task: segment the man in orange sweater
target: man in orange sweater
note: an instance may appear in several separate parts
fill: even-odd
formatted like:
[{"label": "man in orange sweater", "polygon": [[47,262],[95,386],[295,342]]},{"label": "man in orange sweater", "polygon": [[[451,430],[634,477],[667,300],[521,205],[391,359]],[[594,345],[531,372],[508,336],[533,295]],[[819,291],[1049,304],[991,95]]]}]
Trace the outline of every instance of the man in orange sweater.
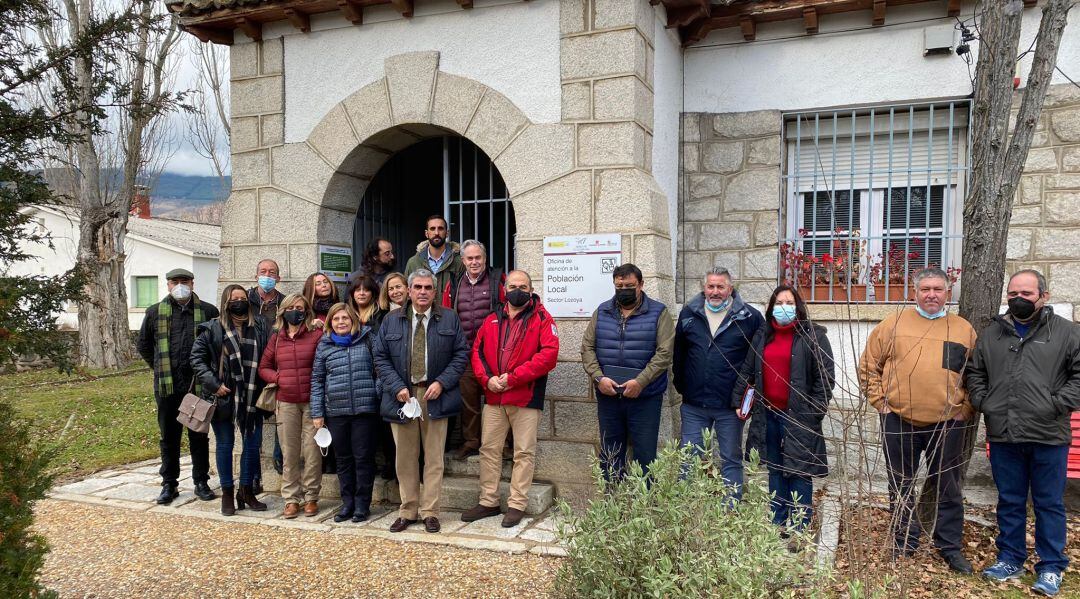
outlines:
[{"label": "man in orange sweater", "polygon": [[913,280],[916,305],[902,310],[886,318],[870,333],[859,367],[861,391],[880,415],[885,459],[888,472],[895,542],[894,555],[912,555],[918,547],[921,530],[919,519],[912,516],[916,503],[915,475],[923,458],[927,460],[927,479],[938,491],[937,517],[933,540],[942,557],[954,572],[972,573],[972,565],[961,553],[963,522],[963,502],[960,484],[964,430],[972,418],[973,411],[965,390],[963,376],[976,341],[975,329],[964,319],[945,310],[951,291],[946,273],[936,268],[927,268],[915,273]]}]

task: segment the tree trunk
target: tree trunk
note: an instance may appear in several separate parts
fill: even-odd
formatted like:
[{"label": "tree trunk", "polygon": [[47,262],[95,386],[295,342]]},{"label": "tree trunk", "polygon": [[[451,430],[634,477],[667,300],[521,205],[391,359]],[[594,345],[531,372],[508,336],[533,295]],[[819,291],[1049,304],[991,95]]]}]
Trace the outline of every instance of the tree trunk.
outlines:
[{"label": "tree trunk", "polygon": [[[1003,293],[1008,233],[1013,201],[1054,70],[1068,12],[1077,0],[1049,0],[1043,9],[1032,65],[1011,136],[1008,127],[1013,97],[1013,83],[1023,11],[1023,0],[1004,0],[978,4],[984,10],[977,23],[980,36],[971,125],[971,175],[963,213],[964,232],[959,313],[979,331],[983,330],[998,313]],[[924,525],[936,520],[936,489],[925,484],[920,497],[919,516]],[[974,450],[979,424],[977,415],[975,421],[965,428],[964,455],[961,476],[962,485]]]}]

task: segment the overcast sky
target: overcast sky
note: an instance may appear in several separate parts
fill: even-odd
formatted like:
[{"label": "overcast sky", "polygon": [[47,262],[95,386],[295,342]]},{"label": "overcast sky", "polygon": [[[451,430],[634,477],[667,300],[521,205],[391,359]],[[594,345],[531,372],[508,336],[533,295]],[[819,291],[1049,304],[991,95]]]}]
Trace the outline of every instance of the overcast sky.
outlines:
[{"label": "overcast sky", "polygon": [[[182,110],[169,116],[170,137],[172,142],[172,154],[165,166],[165,171],[185,175],[216,175],[210,161],[197,153],[187,138],[187,120],[192,117]],[[177,90],[188,90],[197,87],[197,68],[194,61],[193,37],[184,33],[183,40],[177,46],[174,67]],[[224,54],[226,68],[228,64],[228,49],[225,47]]]}]

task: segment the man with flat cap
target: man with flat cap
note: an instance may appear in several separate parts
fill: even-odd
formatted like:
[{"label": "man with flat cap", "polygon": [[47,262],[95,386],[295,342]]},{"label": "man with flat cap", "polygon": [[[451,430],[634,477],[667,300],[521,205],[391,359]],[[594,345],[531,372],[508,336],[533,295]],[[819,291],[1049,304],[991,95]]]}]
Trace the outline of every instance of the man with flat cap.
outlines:
[{"label": "man with flat cap", "polygon": [[[178,495],[178,482],[180,471],[180,455],[183,426],[177,420],[178,410],[184,395],[190,391],[194,377],[190,362],[190,355],[198,325],[218,317],[220,312],[212,304],[201,301],[193,292],[194,276],[191,271],[177,267],[166,274],[168,294],[158,303],[147,308],[137,343],[139,353],[154,372],[154,387],[160,433],[162,492],[156,500],[158,504],[170,504]],[[192,475],[195,496],[204,501],[213,500],[216,496],[209,486],[209,462],[208,435],[187,429],[192,462]]]}]

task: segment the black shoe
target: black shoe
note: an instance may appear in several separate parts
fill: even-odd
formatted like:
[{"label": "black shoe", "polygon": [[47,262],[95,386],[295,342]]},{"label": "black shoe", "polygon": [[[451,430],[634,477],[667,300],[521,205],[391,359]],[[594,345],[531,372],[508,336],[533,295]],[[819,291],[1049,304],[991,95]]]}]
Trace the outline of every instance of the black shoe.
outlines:
[{"label": "black shoe", "polygon": [[156,503],[160,505],[167,505],[177,498],[179,494],[176,484],[166,483],[162,485],[162,491],[156,499]]},{"label": "black shoe", "polygon": [[251,489],[254,494],[257,495],[263,494],[264,490],[261,483],[261,479],[257,478],[253,480],[252,489]]},{"label": "black shoe", "polygon": [[365,512],[357,512],[352,515],[351,520],[352,522],[357,523],[362,522],[368,520],[369,514]]},{"label": "black shoe", "polygon": [[335,523],[339,523],[344,522],[350,520],[354,511],[354,507],[351,505],[343,505],[339,510],[339,512],[333,518]]},{"label": "black shoe", "polygon": [[195,483],[194,489],[194,493],[197,498],[203,501],[210,501],[216,498],[216,494],[212,491],[207,482],[202,482]]},{"label": "black shoe", "polygon": [[941,552],[941,557],[947,564],[952,571],[962,574],[968,575],[973,574],[973,567],[969,560],[958,550],[951,550],[953,551]]}]

